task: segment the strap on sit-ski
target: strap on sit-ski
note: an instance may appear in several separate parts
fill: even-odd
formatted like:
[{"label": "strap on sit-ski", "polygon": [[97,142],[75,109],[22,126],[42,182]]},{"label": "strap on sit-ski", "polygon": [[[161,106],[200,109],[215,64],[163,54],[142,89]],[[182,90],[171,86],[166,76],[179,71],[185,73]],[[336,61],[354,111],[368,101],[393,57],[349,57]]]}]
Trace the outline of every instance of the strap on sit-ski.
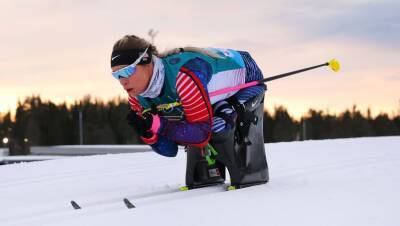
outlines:
[{"label": "strap on sit-ski", "polygon": [[202,155],[206,160],[207,161],[209,166],[210,166],[214,165],[216,161],[216,157],[218,154],[218,153],[211,144],[207,144],[202,150]]},{"label": "strap on sit-ski", "polygon": [[249,139],[248,140],[248,135],[251,123],[255,124],[256,125],[258,121],[258,117],[252,112],[246,109],[245,105],[240,103],[240,102],[233,96],[227,99],[228,103],[232,105],[236,112],[238,116],[237,117],[237,130],[238,134],[237,135],[238,143],[241,144],[246,143],[244,144],[250,145],[251,143]]}]

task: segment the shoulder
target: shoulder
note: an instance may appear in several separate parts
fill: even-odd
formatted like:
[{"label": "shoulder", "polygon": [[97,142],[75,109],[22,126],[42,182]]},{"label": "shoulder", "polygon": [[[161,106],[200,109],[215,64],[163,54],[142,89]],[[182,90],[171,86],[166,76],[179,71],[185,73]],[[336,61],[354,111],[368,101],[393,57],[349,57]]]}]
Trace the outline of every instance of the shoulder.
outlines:
[{"label": "shoulder", "polygon": [[165,66],[173,71],[174,70],[178,70],[179,72],[183,68],[190,70],[190,71],[205,74],[211,74],[212,72],[212,67],[210,63],[208,58],[199,53],[195,52],[182,52],[184,53],[179,53],[167,56],[167,57],[162,58],[164,65]]},{"label": "shoulder", "polygon": [[190,59],[184,63],[182,67],[194,72],[199,72],[203,74],[210,74],[212,73],[212,69],[210,64],[205,60],[198,57],[195,58],[191,59]]},{"label": "shoulder", "polygon": [[195,58],[191,59],[184,63],[180,69],[180,74],[188,75],[193,78],[191,79],[199,80],[198,82],[202,83],[203,86],[207,86],[207,85],[211,79],[212,75],[212,68],[210,64],[206,61],[203,59],[199,58]]}]

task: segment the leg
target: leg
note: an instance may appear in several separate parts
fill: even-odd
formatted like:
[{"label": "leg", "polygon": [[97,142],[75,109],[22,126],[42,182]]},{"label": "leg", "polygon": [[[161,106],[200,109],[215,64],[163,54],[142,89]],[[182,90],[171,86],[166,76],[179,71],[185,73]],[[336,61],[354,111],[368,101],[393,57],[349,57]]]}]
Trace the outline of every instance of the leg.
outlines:
[{"label": "leg", "polygon": [[[231,185],[239,187],[244,187],[268,182],[269,178],[268,168],[263,140],[263,132],[262,128],[263,122],[263,99],[264,93],[252,98],[244,103],[245,110],[254,114],[257,118],[256,122],[250,124],[247,136],[247,141],[243,138],[239,138],[240,134],[239,132],[240,120],[237,120],[233,129],[219,133],[214,133],[210,142],[213,147],[218,150],[219,154],[216,158],[226,166],[230,174],[231,180]],[[239,113],[238,117],[242,117]]]},{"label": "leg", "polygon": [[[225,165],[219,160],[215,158],[215,153],[211,157],[216,160],[215,164],[210,164],[207,160],[207,155],[211,155],[213,153],[205,153],[204,149],[193,147],[189,147],[186,149],[187,153],[186,183],[188,188],[193,188],[202,187],[210,185],[217,183],[223,183],[225,180]],[[225,101],[221,101],[213,105],[214,114],[212,130],[213,134],[217,134],[232,130],[234,125],[232,117],[234,117],[234,111],[231,105],[230,105]],[[217,157],[219,154],[217,152]]]},{"label": "leg", "polygon": [[221,162],[217,161],[213,164],[209,164],[204,155],[206,155],[202,149],[195,147],[187,147],[186,152],[187,150],[187,156],[186,179],[186,186],[190,189],[208,186],[216,184],[224,183],[225,179],[225,166]]}]

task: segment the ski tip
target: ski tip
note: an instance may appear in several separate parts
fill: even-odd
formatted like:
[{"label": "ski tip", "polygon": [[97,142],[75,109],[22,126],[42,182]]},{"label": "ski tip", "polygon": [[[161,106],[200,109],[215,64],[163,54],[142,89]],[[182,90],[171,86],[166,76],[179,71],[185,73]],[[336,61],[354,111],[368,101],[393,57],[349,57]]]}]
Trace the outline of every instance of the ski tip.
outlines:
[{"label": "ski tip", "polygon": [[76,202],[72,200],[71,203],[72,207],[75,209],[81,209],[81,208]]},{"label": "ski tip", "polygon": [[123,199],[123,200],[125,204],[128,209],[137,208],[126,198]]}]

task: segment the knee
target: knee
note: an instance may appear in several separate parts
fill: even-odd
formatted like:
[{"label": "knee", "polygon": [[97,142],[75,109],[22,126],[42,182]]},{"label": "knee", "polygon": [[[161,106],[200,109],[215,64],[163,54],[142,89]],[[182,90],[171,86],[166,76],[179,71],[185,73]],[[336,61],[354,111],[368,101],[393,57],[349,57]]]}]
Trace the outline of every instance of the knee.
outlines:
[{"label": "knee", "polygon": [[221,101],[216,103],[213,107],[213,111],[214,115],[213,119],[212,132],[215,133],[221,132],[229,129],[233,128],[236,114],[233,108],[227,101],[223,100]]}]

